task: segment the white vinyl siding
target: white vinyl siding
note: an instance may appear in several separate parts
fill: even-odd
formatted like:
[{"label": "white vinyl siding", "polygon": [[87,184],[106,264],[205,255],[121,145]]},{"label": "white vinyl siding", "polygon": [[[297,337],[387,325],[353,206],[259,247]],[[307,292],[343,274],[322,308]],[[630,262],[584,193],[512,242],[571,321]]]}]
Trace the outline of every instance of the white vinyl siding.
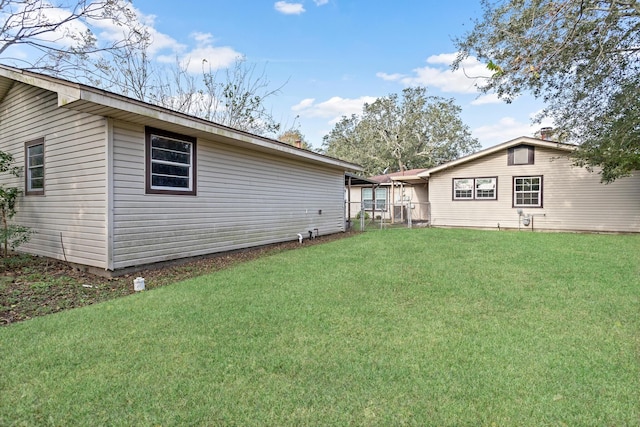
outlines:
[{"label": "white vinyl siding", "polygon": [[[37,233],[32,235],[30,242],[20,247],[22,251],[106,269],[106,172],[105,149],[106,131],[105,120],[101,117],[84,114],[57,106],[57,94],[16,82],[3,101],[0,110],[0,149],[12,153],[17,165],[25,165],[25,143],[44,137],[45,194],[41,196],[26,196],[19,199],[15,222],[31,228]],[[23,188],[25,184],[25,177],[8,181],[4,175],[1,180]]]},{"label": "white vinyl siding", "polygon": [[114,121],[114,183],[113,268],[116,269],[285,241],[296,240],[298,232],[308,237],[308,231],[317,229],[320,235],[344,231],[344,171],[325,168],[317,165],[234,147],[202,139],[197,139],[197,197],[167,194],[145,194],[144,127],[123,122]]},{"label": "white vinyl siding", "polygon": [[[590,172],[583,168],[573,167],[566,151],[535,146],[535,164],[521,165],[508,165],[506,149],[432,174],[429,179],[429,190],[431,206],[431,223],[435,226],[497,228],[518,228],[519,220],[517,209],[523,209],[524,214],[534,214],[534,229],[558,230],[640,232],[640,173],[616,181],[607,185],[601,183],[599,174]],[[452,200],[452,179],[463,176],[497,176],[497,202],[488,203],[484,201],[474,200],[462,203]],[[513,177],[541,177],[542,207],[514,207]]]}]

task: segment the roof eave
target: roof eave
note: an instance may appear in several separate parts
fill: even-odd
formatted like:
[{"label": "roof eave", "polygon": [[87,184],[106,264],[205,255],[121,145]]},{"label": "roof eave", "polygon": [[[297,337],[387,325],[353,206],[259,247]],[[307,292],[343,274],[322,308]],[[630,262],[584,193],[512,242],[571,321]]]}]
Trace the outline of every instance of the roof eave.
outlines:
[{"label": "roof eave", "polygon": [[0,65],[0,77],[4,77],[57,93],[59,106],[80,111],[91,105],[98,105],[180,126],[217,137],[228,142],[256,149],[262,151],[266,151],[325,165],[330,167],[344,170],[362,172],[363,168],[359,165],[306,150],[301,149],[275,140],[224,126],[193,116],[177,112],[96,88],[75,83],[49,76]]},{"label": "roof eave", "polygon": [[518,145],[525,144],[548,148],[557,149],[564,151],[571,152],[577,148],[576,145],[544,140],[523,136],[522,136],[488,148],[432,168],[418,174],[419,177],[424,178],[429,178],[431,174],[475,160],[505,149]]}]

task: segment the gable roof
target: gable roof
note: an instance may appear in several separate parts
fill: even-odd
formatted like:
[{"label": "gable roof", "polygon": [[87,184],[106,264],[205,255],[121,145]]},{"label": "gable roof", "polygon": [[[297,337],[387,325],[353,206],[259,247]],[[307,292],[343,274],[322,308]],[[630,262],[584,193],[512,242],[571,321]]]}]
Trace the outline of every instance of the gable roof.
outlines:
[{"label": "gable roof", "polygon": [[168,109],[104,90],[46,75],[2,65],[0,65],[0,103],[16,81],[56,93],[58,97],[58,106],[86,113],[158,128],[191,136],[209,139],[226,144],[285,157],[347,171],[363,171],[359,165],[296,147],[276,140],[235,129],[193,116]]},{"label": "gable roof", "polygon": [[577,145],[557,142],[528,137],[523,136],[488,148],[443,164],[426,170],[418,175],[420,178],[427,179],[431,175],[440,171],[448,169],[489,155],[512,147],[524,144],[527,145],[547,148],[570,152],[576,149]]},{"label": "gable roof", "polygon": [[417,181],[422,181],[418,176],[418,174],[427,170],[428,169],[423,168],[418,169],[414,169],[396,172],[380,175],[369,177],[370,180],[375,181],[381,184],[385,184],[390,183],[396,181],[408,182]]}]

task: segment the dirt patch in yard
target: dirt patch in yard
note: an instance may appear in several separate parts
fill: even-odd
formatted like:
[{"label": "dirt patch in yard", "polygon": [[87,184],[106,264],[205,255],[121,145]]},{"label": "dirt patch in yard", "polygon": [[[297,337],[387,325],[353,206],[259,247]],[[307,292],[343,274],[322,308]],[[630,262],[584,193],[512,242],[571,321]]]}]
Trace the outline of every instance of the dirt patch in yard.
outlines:
[{"label": "dirt patch in yard", "polygon": [[320,244],[351,236],[354,233],[338,233],[307,240],[302,245],[294,241],[192,259],[173,265],[162,265],[117,277],[108,278],[88,273],[62,261],[22,254],[16,254],[0,260],[0,325],[6,325],[36,317],[125,296],[135,292],[133,288],[134,277],[145,277],[145,289],[152,289],[226,268],[236,264],[278,252],[298,249],[312,245]]}]

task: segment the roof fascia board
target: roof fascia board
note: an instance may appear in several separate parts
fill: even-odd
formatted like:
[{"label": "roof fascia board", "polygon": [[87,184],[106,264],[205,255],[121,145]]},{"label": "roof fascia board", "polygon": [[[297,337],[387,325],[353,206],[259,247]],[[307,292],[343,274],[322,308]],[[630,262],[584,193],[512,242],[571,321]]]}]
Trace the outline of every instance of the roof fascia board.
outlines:
[{"label": "roof fascia board", "polygon": [[[304,158],[312,161],[321,162],[342,169],[360,171],[364,170],[358,165],[354,164],[297,148],[284,143],[280,143],[222,126],[205,120],[175,112],[143,102],[133,100],[85,87],[81,91],[80,100],[151,118],[229,139],[242,141],[246,143],[272,151],[276,151]],[[66,104],[70,109],[73,105]]]},{"label": "roof fascia board", "polygon": [[64,82],[58,79],[43,75],[36,75],[25,71],[4,66],[0,66],[0,75],[22,83],[50,91],[58,94],[58,105],[62,106],[68,103],[76,101],[80,99],[80,85],[68,82]]},{"label": "roof fascia board", "polygon": [[429,169],[416,175],[421,178],[427,178],[433,173],[475,160],[505,149],[518,145],[524,144],[547,148],[556,149],[564,151],[571,152],[578,147],[574,145],[551,141],[547,141],[529,137],[519,137],[474,153]]},{"label": "roof fascia board", "polygon": [[0,65],[0,75],[16,81],[57,93],[59,106],[73,109],[76,102],[84,101],[159,120],[229,139],[241,141],[248,144],[265,150],[278,152],[317,163],[321,163],[334,168],[362,172],[363,168],[359,165],[315,153],[272,140],[229,128],[195,117],[180,113],[98,89],[45,75]]}]

